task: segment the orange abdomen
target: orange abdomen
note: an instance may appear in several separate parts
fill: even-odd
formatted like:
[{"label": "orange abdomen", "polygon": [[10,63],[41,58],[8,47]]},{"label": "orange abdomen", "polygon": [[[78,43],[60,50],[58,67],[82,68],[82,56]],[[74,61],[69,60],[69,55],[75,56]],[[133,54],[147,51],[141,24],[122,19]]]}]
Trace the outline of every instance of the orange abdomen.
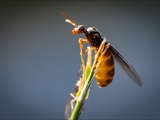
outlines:
[{"label": "orange abdomen", "polygon": [[98,83],[100,87],[105,87],[109,85],[112,81],[114,77],[114,60],[112,55],[109,49],[105,49],[99,58],[98,62],[100,62],[98,69],[98,71],[95,76],[97,80],[97,84]]}]

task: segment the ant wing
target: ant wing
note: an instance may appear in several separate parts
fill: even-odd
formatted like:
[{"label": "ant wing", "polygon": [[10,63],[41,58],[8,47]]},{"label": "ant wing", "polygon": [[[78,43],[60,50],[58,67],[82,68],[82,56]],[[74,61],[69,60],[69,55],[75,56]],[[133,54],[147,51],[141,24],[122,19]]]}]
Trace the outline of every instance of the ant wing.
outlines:
[{"label": "ant wing", "polygon": [[[73,95],[72,97],[71,95],[67,104],[66,103],[65,114],[65,118],[68,120],[70,117],[72,113],[74,107],[76,103],[76,101],[74,97],[73,96],[77,96],[76,95],[78,91],[78,86],[76,86],[71,94]],[[73,102],[72,103],[72,101],[73,101]],[[72,107],[73,107],[73,108],[72,109]]]},{"label": "ant wing", "polygon": [[[73,91],[72,92],[71,94],[70,92],[70,98],[66,106],[65,111],[65,118],[68,119],[69,119],[72,113],[77,101],[76,97],[78,96],[76,96],[80,88],[83,81],[84,80],[80,78],[76,83],[76,84]],[[84,105],[81,112],[80,110],[80,114],[79,115],[81,115],[81,113],[82,113],[84,109]]]},{"label": "ant wing", "polygon": [[68,14],[67,16],[64,12],[61,12],[62,15],[67,18],[65,21],[71,24],[76,27],[77,26],[75,22],[70,18],[69,18]]},{"label": "ant wing", "polygon": [[117,62],[118,64],[119,62],[119,64],[127,74],[128,76],[129,74],[129,76],[134,82],[140,86],[142,86],[143,82],[141,78],[138,73],[137,73],[135,69],[130,62],[125,59],[116,49],[111,46],[110,45],[109,49],[111,52],[114,58]]}]

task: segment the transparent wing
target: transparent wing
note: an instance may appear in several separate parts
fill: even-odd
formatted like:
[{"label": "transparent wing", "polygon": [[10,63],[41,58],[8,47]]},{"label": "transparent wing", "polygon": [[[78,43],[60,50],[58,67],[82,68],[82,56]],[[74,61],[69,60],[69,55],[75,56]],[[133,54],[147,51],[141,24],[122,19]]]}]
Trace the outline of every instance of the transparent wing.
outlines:
[{"label": "transparent wing", "polygon": [[[76,96],[83,82],[83,80],[81,77],[76,83],[75,87],[74,88],[74,89],[70,95],[70,97],[65,109],[65,118],[68,119],[69,119],[76,104]],[[84,105],[81,111],[80,112],[80,116],[82,112],[83,112],[84,108]]]},{"label": "transparent wing", "polygon": [[[65,114],[65,119],[67,119],[68,120],[70,117],[72,113],[72,111],[73,111],[71,107],[73,105],[73,108],[75,106],[76,102],[76,100],[74,103],[70,102],[75,99],[75,97],[74,99],[71,95],[67,104],[66,103]],[[76,86],[75,87],[72,93],[72,94],[76,96],[77,92],[78,92],[78,88],[80,87]],[[72,105],[71,105],[71,104],[72,104]]]},{"label": "transparent wing", "polygon": [[114,58],[117,62],[127,74],[128,76],[129,74],[129,76],[134,82],[140,86],[142,86],[143,82],[141,78],[138,73],[137,73],[135,69],[130,62],[125,59],[116,49],[111,46],[110,45],[109,49],[111,52]]}]

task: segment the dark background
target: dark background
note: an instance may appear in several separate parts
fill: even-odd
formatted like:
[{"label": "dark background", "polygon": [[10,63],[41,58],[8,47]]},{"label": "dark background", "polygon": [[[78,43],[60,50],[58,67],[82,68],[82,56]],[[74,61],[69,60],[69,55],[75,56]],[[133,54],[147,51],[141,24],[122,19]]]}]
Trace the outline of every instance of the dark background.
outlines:
[{"label": "dark background", "polygon": [[73,26],[64,22],[65,18],[61,14],[62,10],[66,13],[79,24],[83,24],[87,27],[94,26],[98,28],[102,34],[107,40],[113,46],[134,65],[136,69],[141,76],[144,82],[142,87],[137,86],[122,70],[117,63],[115,64],[116,70],[115,77],[111,85],[100,90],[94,78],[90,95],[90,96],[85,105],[85,110],[80,118],[83,119],[98,119],[125,118],[123,119],[136,118],[142,119],[149,118],[160,118],[160,62],[160,49],[159,45],[160,41],[160,2],[142,2],[112,1],[96,1],[76,2],[72,1],[68,2],[62,1],[46,1],[22,2],[18,1],[10,2],[1,1],[0,4],[0,118],[31,119],[64,119],[65,106],[69,98],[69,94],[72,90],[77,80],[76,75],[81,63],[79,54],[78,37],[84,37],[84,35],[72,35],[71,32]]}]

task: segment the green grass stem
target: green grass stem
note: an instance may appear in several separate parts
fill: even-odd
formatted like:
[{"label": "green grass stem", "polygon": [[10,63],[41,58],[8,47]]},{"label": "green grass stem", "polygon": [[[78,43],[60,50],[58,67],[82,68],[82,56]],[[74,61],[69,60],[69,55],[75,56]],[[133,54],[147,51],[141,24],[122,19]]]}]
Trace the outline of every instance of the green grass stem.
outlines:
[{"label": "green grass stem", "polygon": [[[90,75],[86,76],[86,81],[82,90],[83,91],[81,91],[79,96],[76,97],[78,97],[77,100],[75,107],[72,113],[70,118],[68,119],[73,120],[78,120],[78,119],[80,115],[80,113],[82,110],[85,100],[87,94],[91,84],[94,76],[95,74],[95,69],[98,69],[95,67],[97,67],[96,65],[98,61],[98,59],[102,50],[104,45],[105,45],[106,40],[104,39],[100,46],[97,54],[95,54],[95,56],[94,61],[89,74]],[[82,67],[83,71],[82,72],[86,71],[84,70],[85,66],[84,63],[84,59],[82,55],[81,54]]]}]

